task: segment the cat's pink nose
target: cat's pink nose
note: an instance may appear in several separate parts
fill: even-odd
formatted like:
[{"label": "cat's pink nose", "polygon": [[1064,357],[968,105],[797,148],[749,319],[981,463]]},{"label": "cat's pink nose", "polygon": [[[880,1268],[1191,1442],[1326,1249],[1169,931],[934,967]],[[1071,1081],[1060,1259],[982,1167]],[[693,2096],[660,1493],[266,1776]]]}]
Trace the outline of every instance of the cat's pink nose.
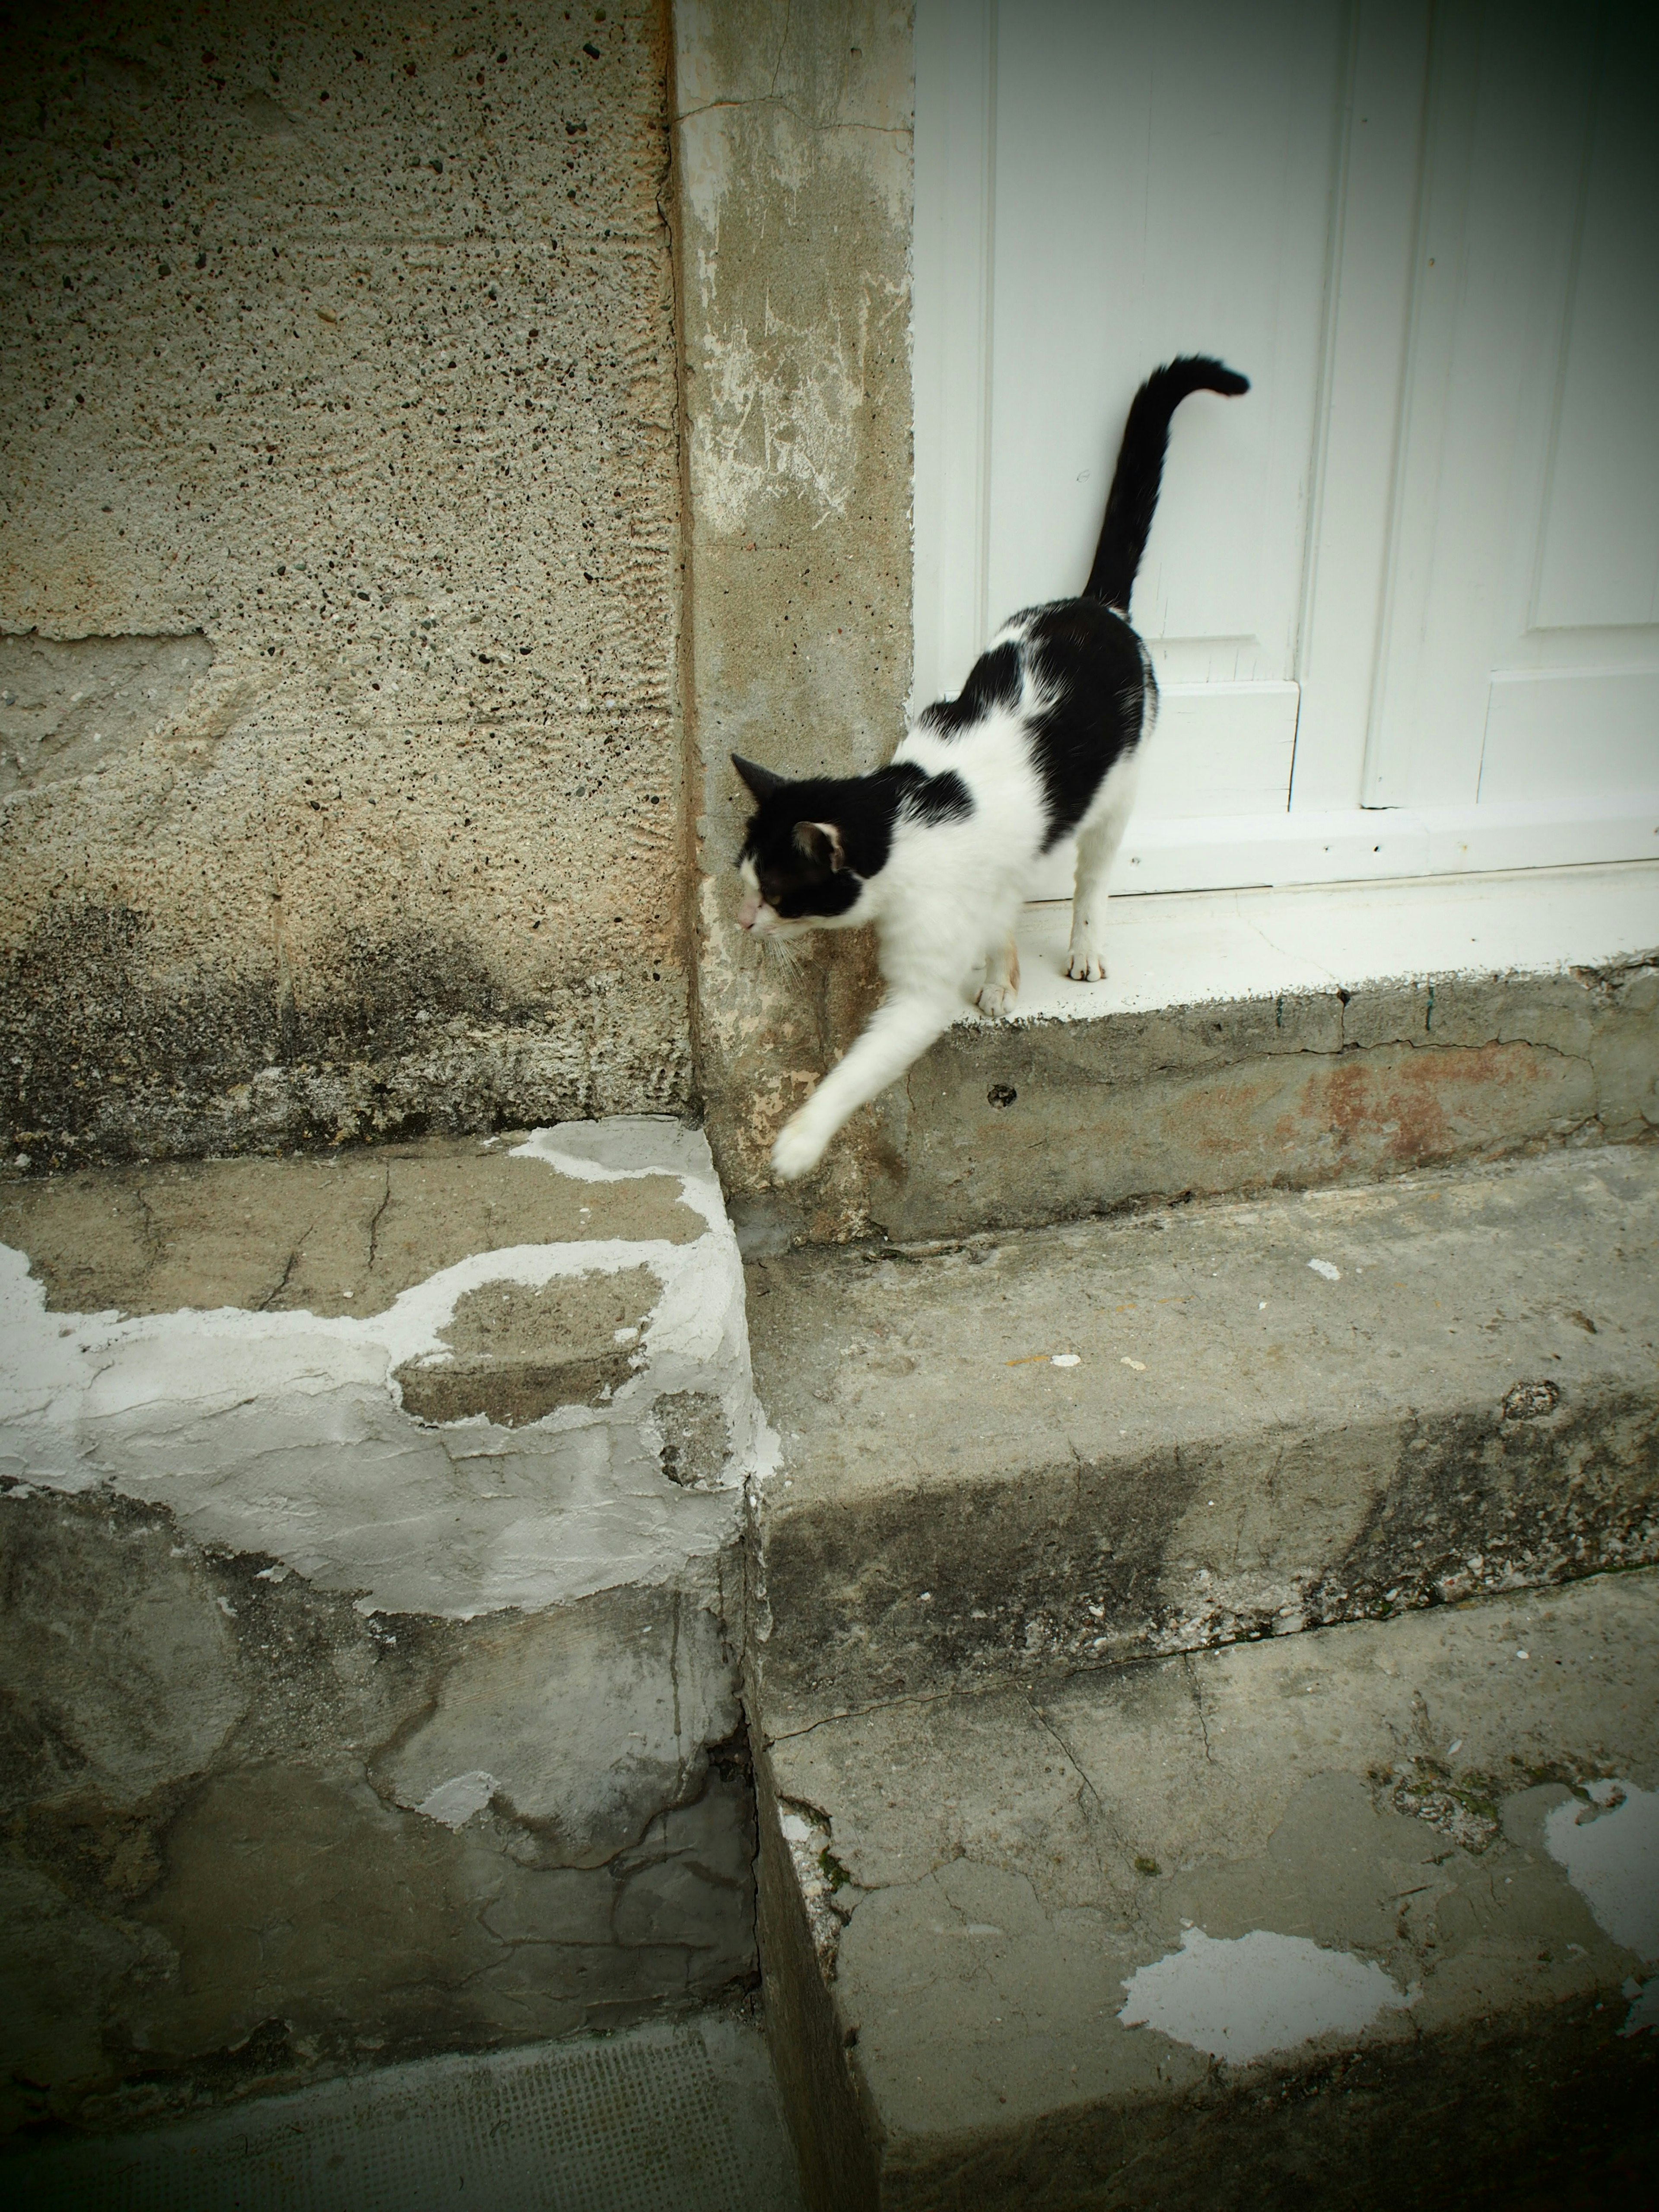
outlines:
[{"label": "cat's pink nose", "polygon": [[745,930],[752,930],[761,909],[762,902],[755,894],[747,894],[743,899],[738,908],[737,919],[740,927]]}]

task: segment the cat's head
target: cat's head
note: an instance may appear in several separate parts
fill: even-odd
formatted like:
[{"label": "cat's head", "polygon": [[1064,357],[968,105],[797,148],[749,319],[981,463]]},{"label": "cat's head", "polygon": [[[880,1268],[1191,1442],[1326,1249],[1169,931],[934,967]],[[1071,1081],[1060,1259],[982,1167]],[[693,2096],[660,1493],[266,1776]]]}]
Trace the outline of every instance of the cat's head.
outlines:
[{"label": "cat's head", "polygon": [[866,881],[850,863],[836,787],[823,779],[793,780],[777,775],[733,754],[733,764],[757,802],[737,861],[744,891],[737,916],[740,926],[757,935],[798,936],[815,928],[845,927],[857,920]]}]

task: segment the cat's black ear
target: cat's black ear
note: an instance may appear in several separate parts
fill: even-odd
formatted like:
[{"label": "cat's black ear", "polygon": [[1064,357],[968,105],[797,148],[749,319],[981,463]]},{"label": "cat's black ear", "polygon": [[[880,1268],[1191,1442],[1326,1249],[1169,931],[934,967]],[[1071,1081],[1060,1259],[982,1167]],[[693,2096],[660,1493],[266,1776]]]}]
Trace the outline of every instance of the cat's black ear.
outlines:
[{"label": "cat's black ear", "polygon": [[763,802],[786,787],[787,780],[733,753],[731,757],[735,768],[756,799]]},{"label": "cat's black ear", "polygon": [[799,849],[809,859],[836,872],[844,870],[846,864],[842,833],[836,823],[799,821],[794,826],[794,841]]}]

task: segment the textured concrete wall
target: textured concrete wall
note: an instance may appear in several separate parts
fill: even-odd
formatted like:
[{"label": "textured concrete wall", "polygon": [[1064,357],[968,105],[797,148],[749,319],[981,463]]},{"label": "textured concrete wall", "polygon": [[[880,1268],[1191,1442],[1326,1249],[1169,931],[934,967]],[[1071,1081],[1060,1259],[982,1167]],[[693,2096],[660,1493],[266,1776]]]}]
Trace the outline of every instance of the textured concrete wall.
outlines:
[{"label": "textured concrete wall", "polygon": [[14,1144],[40,1160],[223,1148],[676,1105],[689,1088],[675,660],[678,503],[667,168],[667,27],[655,0],[561,9],[214,0],[188,11],[138,0],[14,13],[6,33],[0,453],[5,524],[0,585],[0,832],[5,1029],[3,1113]]},{"label": "textured concrete wall", "polygon": [[[765,1182],[775,1129],[855,1033],[873,1000],[873,949],[864,934],[813,943],[796,959],[744,939],[735,927],[734,858],[747,806],[727,756],[734,749],[786,773],[851,773],[878,765],[902,737],[911,661],[909,281],[912,81],[910,13],[903,0],[684,0],[674,9],[678,178],[689,507],[688,714],[700,776],[697,899],[699,1069],[712,1145],[738,1221]],[[809,1206],[811,1232],[842,1235],[866,1222],[864,1187],[882,1148],[880,1105],[836,1146]]]}]

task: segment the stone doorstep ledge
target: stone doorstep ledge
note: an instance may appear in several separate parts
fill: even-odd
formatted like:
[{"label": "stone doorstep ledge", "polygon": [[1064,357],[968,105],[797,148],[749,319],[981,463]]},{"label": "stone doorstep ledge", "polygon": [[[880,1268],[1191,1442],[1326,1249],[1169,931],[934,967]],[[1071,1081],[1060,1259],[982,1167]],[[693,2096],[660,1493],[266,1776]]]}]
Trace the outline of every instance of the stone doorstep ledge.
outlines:
[{"label": "stone doorstep ledge", "polygon": [[336,1157],[157,1166],[0,1184],[0,1668],[17,1732],[0,1781],[14,1852],[0,1888],[9,1992],[0,1998],[8,2126],[116,2126],[194,2100],[295,2084],[343,2064],[562,2033],[712,1996],[752,1972],[752,1802],[734,1666],[735,1546],[764,1427],[750,1383],[741,1267],[702,1137],[671,1121],[640,1118]]},{"label": "stone doorstep ledge", "polygon": [[908,1700],[771,1740],[761,1760],[762,1942],[772,2034],[814,2205],[836,2212],[1044,2203],[1225,2212],[1304,2203],[1366,2212],[1380,2202],[1511,2204],[1568,2154],[1573,2173],[1651,2125],[1659,2027],[1659,1576],[1649,1572],[1084,1675],[1047,1687]]},{"label": "stone doorstep ledge", "polygon": [[[1635,1141],[1659,1127],[1659,963],[1650,952],[1611,966],[1555,974],[1445,975],[1064,1019],[963,1020],[840,1139],[818,1176],[790,1190],[756,1188],[758,1164],[717,1135],[739,1236],[748,1254],[872,1234],[908,1242],[1086,1218],[1140,1204],[1339,1184],[1566,1146]],[[720,1111],[719,1131],[737,1114],[745,1127],[752,1100],[743,1091]]]},{"label": "stone doorstep ledge", "polygon": [[1565,1578],[1659,1557],[1659,1149],[1625,1146],[1382,1185],[974,1239],[908,1256],[880,1247],[751,1262],[750,1309],[757,1386],[781,1435],[781,1465],[762,1480],[752,1539],[760,1628],[751,1662],[769,1735],[882,1702],[1244,1638]]}]

